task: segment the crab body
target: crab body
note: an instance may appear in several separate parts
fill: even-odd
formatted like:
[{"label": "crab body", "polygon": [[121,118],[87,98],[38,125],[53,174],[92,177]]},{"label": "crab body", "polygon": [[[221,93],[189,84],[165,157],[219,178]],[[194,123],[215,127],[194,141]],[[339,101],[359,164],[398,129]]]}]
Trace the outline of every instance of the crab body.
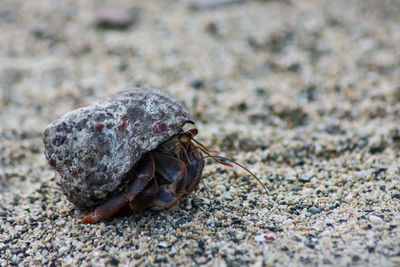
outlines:
[{"label": "crab body", "polygon": [[191,116],[179,102],[161,91],[148,88],[133,88],[110,96],[88,106],[70,112],[48,125],[44,133],[45,155],[50,164],[61,175],[60,184],[66,197],[80,209],[97,209],[82,220],[91,223],[108,218],[116,213],[128,210],[132,212],[147,209],[159,210],[172,207],[197,187],[204,165],[203,156],[191,139],[197,132],[194,127],[185,132],[183,126],[193,122]]}]

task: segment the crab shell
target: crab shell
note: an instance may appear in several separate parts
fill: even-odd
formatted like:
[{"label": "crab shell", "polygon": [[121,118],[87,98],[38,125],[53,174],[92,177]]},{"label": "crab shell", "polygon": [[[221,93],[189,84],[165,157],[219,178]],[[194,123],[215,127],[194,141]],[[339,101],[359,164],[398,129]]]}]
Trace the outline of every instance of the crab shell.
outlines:
[{"label": "crab shell", "polygon": [[155,149],[161,144],[180,132],[185,123],[193,123],[191,116],[177,100],[158,90],[144,87],[125,90],[105,98],[91,105],[77,109],[67,113],[60,118],[49,124],[45,130],[43,139],[45,147],[44,153],[50,165],[54,167],[61,177],[60,184],[67,198],[79,208],[88,209],[95,207],[111,196],[123,190],[127,186],[129,172],[147,152]]}]

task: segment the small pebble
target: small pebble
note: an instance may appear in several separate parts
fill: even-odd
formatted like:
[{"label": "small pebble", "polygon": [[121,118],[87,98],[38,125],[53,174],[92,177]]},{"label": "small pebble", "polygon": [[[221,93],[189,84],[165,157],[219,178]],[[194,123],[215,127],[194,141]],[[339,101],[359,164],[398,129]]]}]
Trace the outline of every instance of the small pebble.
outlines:
[{"label": "small pebble", "polygon": [[267,243],[271,243],[271,242],[275,241],[275,237],[272,235],[265,235],[264,238]]},{"label": "small pebble", "polygon": [[138,21],[138,14],[137,10],[136,12],[126,8],[110,8],[108,9],[103,9],[96,12],[95,17],[95,22],[97,27],[107,29],[125,29],[129,27],[133,24]]},{"label": "small pebble", "polygon": [[245,1],[243,0],[189,0],[190,7],[193,9],[203,9],[214,8],[230,4],[239,3]]},{"label": "small pebble", "polygon": [[370,221],[374,224],[382,224],[384,222],[382,218],[378,216],[374,215],[370,215],[369,218]]},{"label": "small pebble", "polygon": [[313,207],[312,207],[308,209],[309,212],[315,215],[316,214],[323,212],[322,211],[322,209]]},{"label": "small pebble", "polygon": [[162,241],[163,242],[159,242],[157,245],[158,248],[167,248],[168,246],[168,244],[167,243]]},{"label": "small pebble", "polygon": [[119,264],[119,262],[116,258],[112,257],[109,262],[110,265],[113,266],[118,266]]}]

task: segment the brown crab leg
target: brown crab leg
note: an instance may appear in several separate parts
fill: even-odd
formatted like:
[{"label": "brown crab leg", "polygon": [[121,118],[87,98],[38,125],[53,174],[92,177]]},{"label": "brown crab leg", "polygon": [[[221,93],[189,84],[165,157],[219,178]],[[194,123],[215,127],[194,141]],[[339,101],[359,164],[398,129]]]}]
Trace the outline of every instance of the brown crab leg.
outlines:
[{"label": "brown crab leg", "polygon": [[129,184],[126,192],[112,197],[108,200],[102,204],[98,206],[95,210],[87,215],[81,219],[81,223],[85,223],[92,224],[105,220],[109,218],[119,211],[128,201],[132,201],[138,193],[142,191],[154,176],[155,169],[154,162],[153,158],[149,155],[145,157],[135,169],[136,178]]},{"label": "brown crab leg", "polygon": [[135,196],[143,190],[154,176],[155,170],[155,164],[152,156],[151,155],[147,155],[140,163],[137,167],[136,170],[136,179],[133,181],[131,183],[128,187],[127,194],[128,192],[128,200],[131,201],[135,198]]},{"label": "brown crab leg", "polygon": [[186,167],[183,161],[180,160],[176,158],[164,154],[158,153],[154,153],[154,159],[156,167],[156,172],[158,173],[165,179],[170,183],[174,183],[186,177]]},{"label": "brown crab leg", "polygon": [[134,200],[129,202],[129,206],[131,211],[143,211],[147,209],[152,206],[152,204],[159,190],[158,185],[155,179],[153,179],[145,188],[144,190],[137,195],[134,199]]},{"label": "brown crab leg", "polygon": [[159,190],[155,199],[153,205],[152,209],[157,210],[168,208],[173,206],[178,203],[180,199],[185,192],[187,170],[184,162],[178,159],[164,154],[158,153],[153,153],[156,168],[156,172],[162,177],[156,178],[159,183]]},{"label": "brown crab leg", "polygon": [[201,170],[203,169],[204,165],[204,159],[203,157],[196,147],[192,144],[191,143],[187,150],[187,157],[185,161],[187,167],[186,188],[186,193],[189,193],[196,189],[200,181],[201,177]]},{"label": "brown crab leg", "polygon": [[127,201],[127,197],[126,194],[121,194],[113,197],[108,200],[104,203],[99,206],[92,212],[87,215],[83,218],[81,219],[80,223],[93,224],[102,221],[110,217],[115,214],[118,210],[124,206]]}]

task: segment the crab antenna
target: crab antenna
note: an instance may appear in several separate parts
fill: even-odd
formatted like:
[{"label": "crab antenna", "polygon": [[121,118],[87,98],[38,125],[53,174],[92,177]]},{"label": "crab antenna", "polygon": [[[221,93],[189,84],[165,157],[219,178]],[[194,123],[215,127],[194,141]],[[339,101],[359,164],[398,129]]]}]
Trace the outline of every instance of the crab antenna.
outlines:
[{"label": "crab antenna", "polygon": [[[207,154],[209,156],[203,157],[206,158],[212,158],[214,160],[218,163],[229,167],[233,167],[233,165],[220,160],[221,159],[216,158],[215,155]],[[205,154],[207,152],[201,149]]]},{"label": "crab antenna", "polygon": [[217,151],[208,149],[208,148],[198,141],[192,137],[191,140],[192,140],[201,147],[205,150],[210,153],[218,154],[219,152]]},{"label": "crab antenna", "polygon": [[204,147],[201,143],[196,140],[192,138],[197,144],[202,145],[198,148],[206,154],[208,155],[203,158],[205,158],[209,157],[213,159],[217,162],[221,164],[227,166],[232,167],[234,166],[230,164],[222,161],[220,160],[225,160],[230,162],[240,167],[246,171],[256,179],[258,183],[262,186],[266,193],[267,195],[268,193],[268,191],[266,187],[256,175],[247,168],[234,160],[220,156],[216,155],[211,155]]},{"label": "crab antenna", "polygon": [[263,188],[268,195],[268,191],[266,187],[256,175],[251,171],[243,165],[231,159],[220,156],[216,156],[216,155],[212,157],[214,157],[220,159],[226,160],[231,162],[236,165],[240,167],[246,171],[254,177]]}]

